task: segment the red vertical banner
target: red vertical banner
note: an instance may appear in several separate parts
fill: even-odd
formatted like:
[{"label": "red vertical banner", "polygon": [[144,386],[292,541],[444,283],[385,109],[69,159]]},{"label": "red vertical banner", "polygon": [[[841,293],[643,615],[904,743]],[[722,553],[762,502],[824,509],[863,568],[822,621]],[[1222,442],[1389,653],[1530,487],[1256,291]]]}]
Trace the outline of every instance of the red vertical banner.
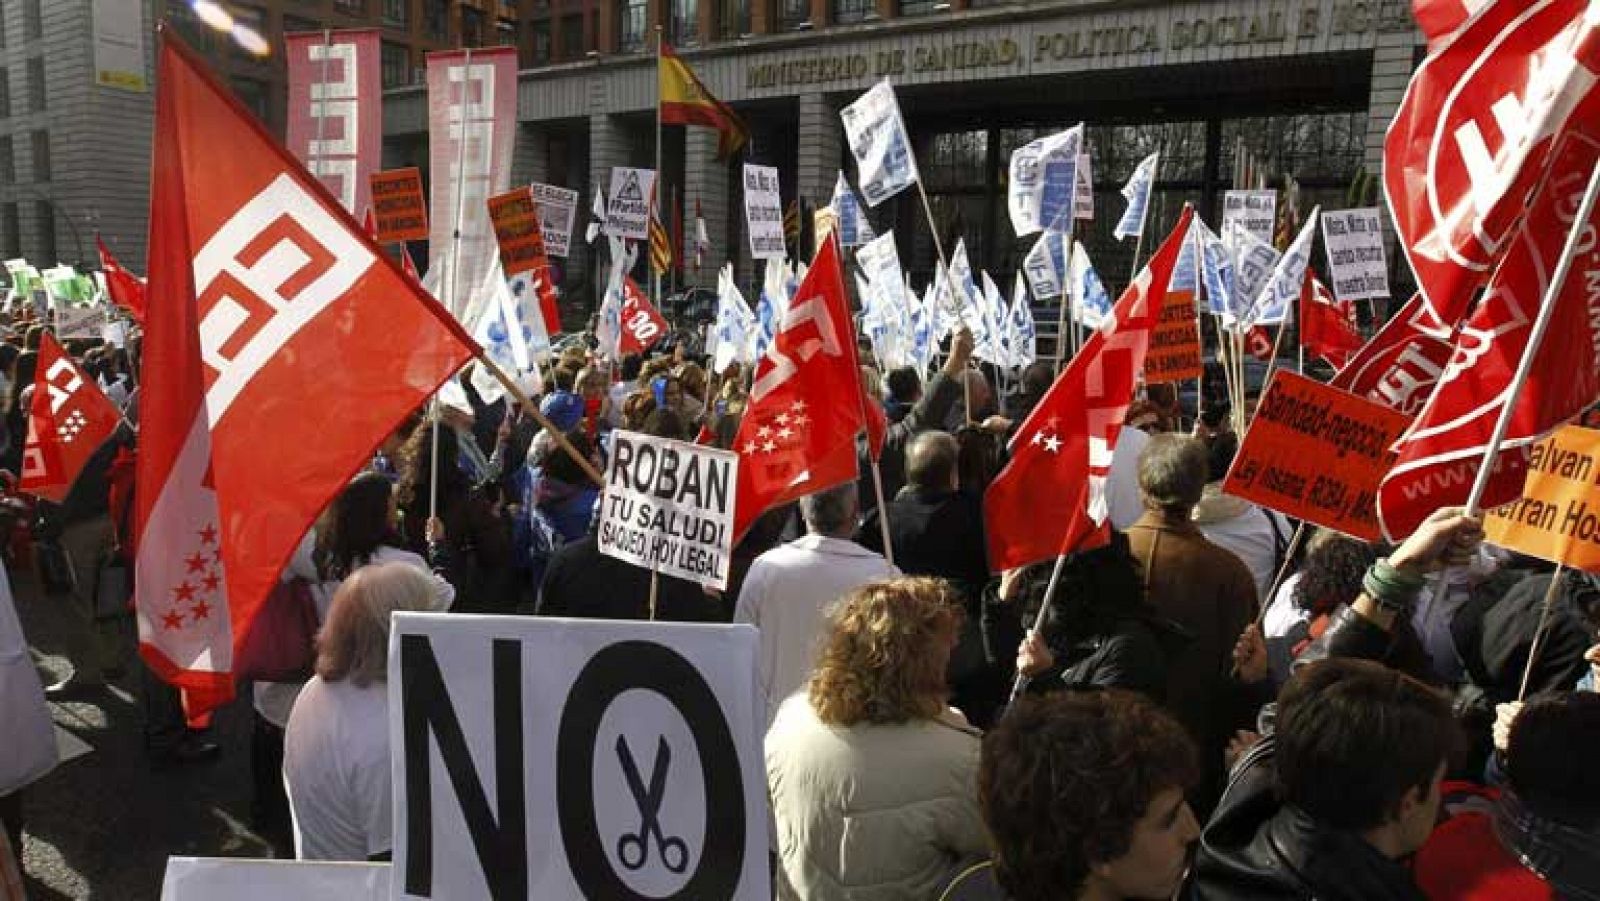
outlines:
[{"label": "red vertical banner", "polygon": [[433,53],[427,55],[430,165],[430,269],[438,268],[458,242],[453,236],[459,234],[459,256],[454,265],[436,270],[450,272],[450,283],[438,288],[452,311],[462,322],[470,322],[482,299],[475,297],[493,266],[498,245],[489,216],[488,198],[509,190],[517,107],[516,48],[501,47]]},{"label": "red vertical banner", "polygon": [[288,76],[287,147],[354,217],[361,218],[370,204],[369,175],[382,164],[380,38],[376,29],[284,34]]}]

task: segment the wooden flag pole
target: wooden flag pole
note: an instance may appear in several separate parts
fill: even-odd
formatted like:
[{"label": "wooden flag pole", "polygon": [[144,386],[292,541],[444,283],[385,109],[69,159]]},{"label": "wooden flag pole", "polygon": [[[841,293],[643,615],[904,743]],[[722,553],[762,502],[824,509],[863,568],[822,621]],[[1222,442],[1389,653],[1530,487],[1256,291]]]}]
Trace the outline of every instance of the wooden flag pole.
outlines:
[{"label": "wooden flag pole", "polygon": [[572,459],[597,486],[604,486],[604,478],[592,462],[577,451],[567,438],[540,410],[517,383],[493,360],[480,347],[476,360],[478,364],[484,366],[489,372],[541,426],[551,433],[558,446]]},{"label": "wooden flag pole", "polygon": [[[946,285],[953,302],[955,289],[948,259],[945,253],[927,194],[919,171],[916,183],[940,265],[945,273]],[[964,371],[962,376],[963,388],[963,396],[966,420],[970,425],[973,421],[972,400],[972,389]],[[936,299],[940,291],[936,283],[934,292]]]},{"label": "wooden flag pole", "polygon": [[1520,703],[1525,700],[1535,662],[1543,646],[1549,619],[1558,589],[1562,582],[1565,570],[1564,564],[1558,564],[1552,576],[1543,599],[1540,616],[1528,653],[1516,700]]}]

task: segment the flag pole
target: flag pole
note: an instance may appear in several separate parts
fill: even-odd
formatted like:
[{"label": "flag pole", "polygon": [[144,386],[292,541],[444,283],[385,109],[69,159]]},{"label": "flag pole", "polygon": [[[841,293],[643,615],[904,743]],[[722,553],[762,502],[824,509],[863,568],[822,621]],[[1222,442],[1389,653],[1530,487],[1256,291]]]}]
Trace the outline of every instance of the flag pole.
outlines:
[{"label": "flag pole", "polygon": [[[465,203],[464,188],[465,151],[467,140],[465,125],[465,96],[458,106],[460,130],[457,139],[457,158],[454,189],[455,203],[451,248],[448,258],[448,300],[445,305],[451,315],[459,320],[460,312],[457,308],[459,289],[459,255]],[[440,439],[440,401],[437,392],[432,402],[429,495],[429,519],[436,518],[438,503],[438,474]],[[464,49],[463,78],[470,69],[472,48],[468,47]]]},{"label": "flag pole", "polygon": [[648,598],[648,617],[649,621],[655,621],[657,617],[657,610],[659,579],[659,574],[657,569],[653,565],[650,570],[650,578]]},{"label": "flag pole", "polygon": [[1562,582],[1565,569],[1564,564],[1558,564],[1553,574],[1544,596],[1539,620],[1529,650],[1517,697],[1519,703],[1525,700],[1534,665],[1538,655],[1542,649],[1549,619],[1558,588]]},{"label": "flag pole", "polygon": [[533,417],[536,422],[553,436],[556,443],[584,472],[598,486],[604,486],[604,478],[592,462],[577,451],[567,438],[540,410],[516,381],[480,348],[476,358],[477,363],[483,366],[513,397],[525,412]]},{"label": "flag pole", "polygon": [[[664,37],[662,25],[655,25],[657,36],[657,85],[655,111],[655,180],[650,203],[659,216],[660,210],[657,200],[661,193],[660,188],[665,176],[662,170],[663,158],[663,130],[661,112],[661,54]],[[655,264],[653,252],[651,258],[652,290],[651,301],[659,312],[662,306],[660,297],[661,275]],[[649,237],[653,239],[654,233],[648,227]],[[649,240],[651,245],[653,251],[653,240]],[[661,225],[661,230],[665,232],[665,227]]]},{"label": "flag pole", "polygon": [[[1073,298],[1070,274],[1071,270],[1071,257],[1075,238],[1068,232],[1065,240],[1063,256],[1066,270],[1061,276],[1062,289],[1058,314],[1058,329],[1056,345],[1056,367],[1058,375],[1070,356],[1064,352],[1069,338],[1068,325],[1068,308]],[[1051,231],[1045,230],[1043,239],[1048,241]]]},{"label": "flag pole", "polygon": [[[1045,616],[1055,592],[1066,561],[1072,554],[1064,553],[1057,556],[1040,607],[1035,616],[1034,622],[1028,633],[1030,635],[1037,633],[1043,628]],[[1019,671],[1016,675],[1008,702],[1007,707],[1013,706],[1028,686],[1030,678]]]},{"label": "flag pole", "polygon": [[[949,265],[931,208],[931,204],[923,184],[920,171],[916,183],[939,262],[946,275],[946,286],[954,302],[955,288]],[[972,406],[972,388],[964,370],[962,375],[963,391],[963,404],[968,425],[974,422]],[[938,294],[937,285],[934,293]]]},{"label": "flag pole", "polygon": [[1263,623],[1269,609],[1285,580],[1297,554],[1306,530],[1306,523],[1302,520],[1293,534],[1283,561],[1270,585],[1266,596],[1260,600],[1260,605],[1257,612],[1256,622],[1259,626]]},{"label": "flag pole", "polygon": [[1151,173],[1149,187],[1145,200],[1144,208],[1141,212],[1140,227],[1135,246],[1130,274],[1130,283],[1137,278],[1139,270],[1139,258],[1141,254],[1147,225],[1148,215],[1158,179],[1160,167],[1163,161],[1164,153],[1164,146],[1158,145],[1156,165]]}]

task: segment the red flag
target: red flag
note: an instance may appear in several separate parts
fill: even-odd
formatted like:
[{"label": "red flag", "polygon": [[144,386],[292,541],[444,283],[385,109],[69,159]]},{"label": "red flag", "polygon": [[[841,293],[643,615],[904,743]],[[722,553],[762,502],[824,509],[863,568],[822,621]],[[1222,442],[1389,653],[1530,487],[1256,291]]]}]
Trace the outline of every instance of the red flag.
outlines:
[{"label": "red flag", "polygon": [[19,487],[23,491],[57,503],[64,499],[89,458],[116,430],[121,418],[117,408],[65,352],[49,332],[44,332],[39,347],[34,391]]},{"label": "red flag", "polygon": [[1325,358],[1336,367],[1343,366],[1351,354],[1361,348],[1364,343],[1359,330],[1354,303],[1348,300],[1338,301],[1308,266],[1301,298],[1300,340],[1308,353]]},{"label": "red flag", "polygon": [[1486,0],[1413,0],[1414,17],[1427,38],[1429,50],[1435,53],[1454,32],[1462,26],[1479,9],[1486,5]]},{"label": "red flag", "polygon": [[1407,416],[1415,416],[1427,402],[1450,360],[1453,351],[1452,330],[1438,322],[1419,295],[1414,295],[1375,336],[1356,352],[1329,384],[1335,387],[1386,405]]},{"label": "red flag", "polygon": [[1259,325],[1254,325],[1245,334],[1244,344],[1246,352],[1259,361],[1268,362],[1272,359],[1275,343],[1273,335],[1267,328]]},{"label": "red flag", "polygon": [[837,245],[829,240],[822,248],[798,289],[762,359],[758,361],[750,399],[733,446],[740,456],[734,533],[741,536],[764,510],[858,477],[855,436],[865,427],[871,429],[871,401],[864,396],[853,328]]},{"label": "red flag", "polygon": [[316,517],[395,425],[473,355],[474,344],[450,316],[388,261],[345,210],[204,69],[192,52],[164,30],[158,67],[151,205],[151,309],[146,323],[136,501],[136,603],[142,656],[161,677],[181,688],[191,717],[231,698],[233,654],[291,553]]},{"label": "red flag", "polygon": [[986,491],[984,506],[990,565],[996,572],[1026,565],[1103,542],[1106,536],[1105,480],[1154,328],[1160,321],[1171,276],[1193,213],[1187,203],[1173,231],[1117,302],[1106,322],[1091,336],[1015,434],[1011,447],[1012,458]]},{"label": "red flag", "polygon": [[146,308],[146,286],[137,277],[125,270],[112,255],[101,238],[97,234],[96,242],[108,294],[113,302],[128,312],[136,321],[143,322]]},{"label": "red flag", "polygon": [[619,355],[642,354],[655,344],[667,331],[667,323],[645,294],[630,277],[623,276],[624,301],[621,312],[621,336],[619,346]]},{"label": "red flag", "polygon": [[[1554,296],[1552,316],[1527,380],[1515,396],[1510,395],[1511,382],[1524,352],[1592,171],[1600,160],[1600,141],[1572,133],[1557,147],[1546,186],[1535,196],[1485,294],[1456,337],[1453,356],[1430,401],[1397,447],[1398,460],[1379,491],[1379,521],[1392,540],[1405,537],[1437,507],[1466,502],[1503,405],[1514,404],[1508,430],[1480,505],[1486,509],[1514,500],[1521,494],[1527,450],[1561,424],[1578,416],[1600,396],[1600,322],[1591,321],[1590,305],[1595,273],[1600,271],[1600,250],[1593,239],[1579,243],[1571,274]],[[1600,204],[1579,228],[1600,230]]]},{"label": "red flag", "polygon": [[415,263],[408,248],[403,243],[400,248],[401,264],[402,271],[413,282],[420,285],[421,279],[416,267]]},{"label": "red flag", "polygon": [[[1437,46],[1415,73],[1385,140],[1384,183],[1399,241],[1415,273],[1424,299],[1441,321],[1452,326],[1464,317],[1478,288],[1490,277],[1531,197],[1546,172],[1556,138],[1571,125],[1600,120],[1600,17],[1595,17],[1590,0],[1486,0],[1469,22]],[[1430,0],[1417,4],[1432,37],[1455,16],[1434,16],[1446,0]]]},{"label": "red flag", "polygon": [[362,222],[365,233],[376,242],[378,237],[378,231],[376,219],[373,208],[368,207],[365,212]]}]

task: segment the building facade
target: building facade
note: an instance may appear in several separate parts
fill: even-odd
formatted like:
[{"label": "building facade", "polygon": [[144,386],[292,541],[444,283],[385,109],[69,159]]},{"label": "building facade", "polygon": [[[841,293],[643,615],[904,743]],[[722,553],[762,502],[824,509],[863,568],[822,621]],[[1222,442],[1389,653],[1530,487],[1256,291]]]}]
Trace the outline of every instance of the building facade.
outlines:
[{"label": "building facade", "polygon": [[[1276,188],[1290,175],[1301,185],[1300,209],[1380,203],[1373,182],[1363,198],[1350,194],[1357,177],[1380,172],[1383,138],[1424,44],[1405,0],[1076,0],[974,5],[885,0],[780,0],[758,5],[686,0],[616,0],[594,11],[603,54],[521,72],[515,181],[543,181],[576,189],[587,199],[615,165],[654,165],[656,67],[641,38],[660,24],[713,93],[734,105],[753,130],[745,160],[779,167],[785,203],[826,204],[840,169],[855,179],[838,114],[841,107],[882,77],[894,80],[946,250],[963,236],[975,263],[1007,286],[1030,242],[1014,237],[1004,203],[1009,152],[1041,134],[1088,122],[1097,215],[1078,232],[1113,291],[1129,279],[1135,242],[1118,243],[1110,234],[1124,204],[1118,190],[1142,156],[1160,148],[1164,156],[1147,234],[1159,241],[1188,200],[1213,224],[1241,147]],[[712,241],[712,265],[682,274],[684,283],[714,284],[716,265],[731,258],[746,285],[752,277],[736,167],[714,163],[715,135],[706,129],[666,128],[662,144],[664,202],[702,209]],[[894,228],[906,267],[919,287],[933,269],[934,251],[919,197],[910,190],[870,212],[877,229]],[[386,165],[426,165],[426,95],[418,88],[389,92],[385,107]],[[592,260],[581,249],[569,260],[564,282],[569,295],[593,296]],[[1409,283],[1405,265],[1390,259],[1395,276]]]}]

